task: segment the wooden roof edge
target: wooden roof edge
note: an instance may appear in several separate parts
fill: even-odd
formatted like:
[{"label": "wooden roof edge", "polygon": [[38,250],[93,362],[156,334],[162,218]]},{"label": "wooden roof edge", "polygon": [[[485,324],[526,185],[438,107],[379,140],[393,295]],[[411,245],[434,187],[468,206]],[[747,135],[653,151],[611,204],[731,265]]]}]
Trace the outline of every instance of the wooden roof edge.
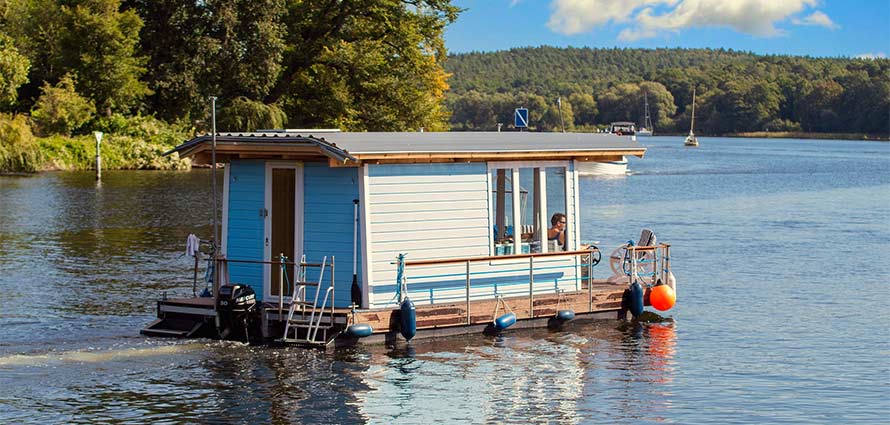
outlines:
[{"label": "wooden roof edge", "polygon": [[497,160],[538,158],[561,159],[570,159],[599,158],[621,156],[634,156],[642,158],[646,151],[646,148],[636,149],[602,150],[592,151],[587,150],[577,151],[534,151],[512,152],[499,152],[495,151],[487,152],[433,152],[423,153],[419,152],[405,153],[376,153],[368,154],[360,153],[352,154],[360,161],[400,159],[405,160],[415,159],[432,160],[438,159],[445,161],[460,159],[472,159],[489,158]]},{"label": "wooden roof edge", "polygon": [[[264,149],[271,147],[282,147],[282,154],[286,154],[287,149],[293,147],[294,142],[301,143],[314,147],[321,155],[334,161],[347,162],[357,162],[358,159],[345,150],[341,149],[329,142],[311,136],[298,138],[294,137],[286,141],[276,141],[268,143],[259,143],[252,141],[244,144],[241,138],[222,135],[217,135],[217,151],[236,146],[246,148],[245,151]],[[179,153],[180,157],[188,157],[193,156],[208,149],[207,142],[212,141],[212,135],[200,135],[162,154],[163,157],[175,153]]]}]

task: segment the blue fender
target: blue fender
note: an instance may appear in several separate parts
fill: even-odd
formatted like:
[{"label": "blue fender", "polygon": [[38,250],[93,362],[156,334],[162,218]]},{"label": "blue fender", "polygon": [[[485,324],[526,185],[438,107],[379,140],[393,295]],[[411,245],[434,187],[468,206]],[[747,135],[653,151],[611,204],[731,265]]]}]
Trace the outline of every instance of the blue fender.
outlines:
[{"label": "blue fender", "polygon": [[351,337],[360,338],[369,336],[373,333],[373,329],[370,325],[366,324],[355,324],[347,327],[346,334]]},{"label": "blue fender", "polygon": [[494,324],[496,330],[500,331],[505,329],[515,324],[517,319],[515,314],[511,312],[512,313],[507,313],[495,319]]},{"label": "blue fender", "polygon": [[414,303],[410,299],[406,297],[401,304],[400,309],[400,333],[406,340],[410,341],[416,334],[416,311]]},{"label": "blue fender", "polygon": [[631,313],[634,317],[638,317],[644,310],[644,291],[641,285],[637,282],[633,282],[629,288],[629,309]]},{"label": "blue fender", "polygon": [[556,315],[556,319],[557,319],[561,321],[569,321],[575,318],[575,312],[572,310],[559,310],[557,314]]}]

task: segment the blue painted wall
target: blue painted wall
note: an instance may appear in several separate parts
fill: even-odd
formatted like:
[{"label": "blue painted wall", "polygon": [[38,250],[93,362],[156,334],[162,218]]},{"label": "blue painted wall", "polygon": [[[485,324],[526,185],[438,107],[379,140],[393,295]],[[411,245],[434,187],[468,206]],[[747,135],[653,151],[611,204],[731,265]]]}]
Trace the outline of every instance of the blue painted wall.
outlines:
[{"label": "blue painted wall", "polygon": [[[331,256],[335,256],[335,306],[346,307],[351,304],[352,263],[353,247],[354,209],[353,199],[359,199],[358,168],[329,168],[326,164],[306,163],[304,169],[304,252],[309,263],[319,261],[326,255],[330,261]],[[362,286],[361,238],[359,243],[357,274]],[[322,290],[326,290],[330,280],[329,275],[324,278]],[[307,298],[314,297],[314,288],[307,288]],[[309,273],[310,280],[317,280],[317,274]],[[320,299],[325,294],[321,292]]]},{"label": "blue painted wall", "polygon": [[[264,218],[260,216],[259,211],[264,208],[265,162],[256,160],[240,160],[229,163],[229,182],[226,256],[231,259],[263,261]],[[246,284],[252,287],[261,301],[263,294],[263,270],[260,264],[229,263],[229,281],[233,283]]]},{"label": "blue painted wall", "polygon": [[[330,168],[325,164],[306,163],[304,167],[304,227],[303,248],[308,262],[319,262],[324,256],[335,257],[335,306],[346,307],[351,303],[353,233],[354,218],[353,201],[359,197],[358,170],[354,168]],[[231,259],[252,260],[264,260],[264,219],[259,213],[265,206],[265,160],[238,160],[230,162],[226,257]],[[263,269],[261,265],[230,263],[229,270],[230,282],[250,285],[254,289],[259,300],[263,298]],[[357,274],[361,286],[361,253],[359,253]],[[311,269],[307,280],[317,281],[317,271]],[[330,284],[330,275],[326,275],[322,291]],[[311,300],[314,295],[314,288],[307,288],[307,295]]]}]

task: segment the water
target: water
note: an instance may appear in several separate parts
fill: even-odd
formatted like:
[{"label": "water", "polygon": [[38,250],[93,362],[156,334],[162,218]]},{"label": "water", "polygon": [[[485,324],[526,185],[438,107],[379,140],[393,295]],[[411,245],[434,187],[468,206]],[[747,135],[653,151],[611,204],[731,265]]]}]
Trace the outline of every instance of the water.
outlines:
[{"label": "water", "polygon": [[[157,295],[191,295],[190,262],[181,256],[187,233],[211,234],[208,210],[208,172],[106,172],[99,188],[90,173],[47,173],[32,177],[0,177],[0,393],[0,423],[254,422],[335,423],[507,422],[610,423],[885,423],[890,402],[890,309],[886,304],[890,267],[890,143],[702,138],[700,149],[682,148],[680,138],[641,138],[649,148],[646,158],[629,162],[634,174],[625,178],[583,178],[583,240],[598,240],[607,248],[638,237],[641,226],[653,228],[661,241],[672,243],[673,265],[678,281],[678,304],[662,322],[633,325],[611,322],[577,325],[567,332],[519,331],[500,337],[475,336],[328,352],[247,346],[219,341],[177,341],[139,337],[138,330],[152,319]],[[604,264],[595,273],[607,274]]]}]

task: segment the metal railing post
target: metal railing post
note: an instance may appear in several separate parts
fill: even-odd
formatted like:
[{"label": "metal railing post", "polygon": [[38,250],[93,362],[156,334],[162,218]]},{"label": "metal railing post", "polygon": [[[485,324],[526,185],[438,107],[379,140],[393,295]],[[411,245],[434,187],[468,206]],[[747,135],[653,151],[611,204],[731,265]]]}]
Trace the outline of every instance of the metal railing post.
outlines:
[{"label": "metal railing post", "polygon": [[334,289],[335,287],[335,256],[331,256],[331,303],[332,301],[331,308],[331,325],[333,324],[335,297],[336,293]]},{"label": "metal railing post", "polygon": [[470,303],[470,262],[468,259],[466,262],[466,323],[467,325],[471,324]]},{"label": "metal railing post", "polygon": [[587,276],[588,296],[588,308],[589,312],[593,312],[592,305],[592,299],[593,265],[592,261],[593,259],[593,250],[591,249],[588,254],[587,266],[588,270]]},{"label": "metal railing post", "polygon": [[533,291],[534,279],[533,275],[534,267],[534,257],[529,257],[529,269],[530,267],[529,276],[529,318],[534,318],[534,308]]},{"label": "metal railing post", "polygon": [[284,264],[284,254],[280,252],[279,261],[279,275],[278,290],[278,320],[281,321],[283,312],[283,300],[284,296],[283,287],[285,267]]}]

